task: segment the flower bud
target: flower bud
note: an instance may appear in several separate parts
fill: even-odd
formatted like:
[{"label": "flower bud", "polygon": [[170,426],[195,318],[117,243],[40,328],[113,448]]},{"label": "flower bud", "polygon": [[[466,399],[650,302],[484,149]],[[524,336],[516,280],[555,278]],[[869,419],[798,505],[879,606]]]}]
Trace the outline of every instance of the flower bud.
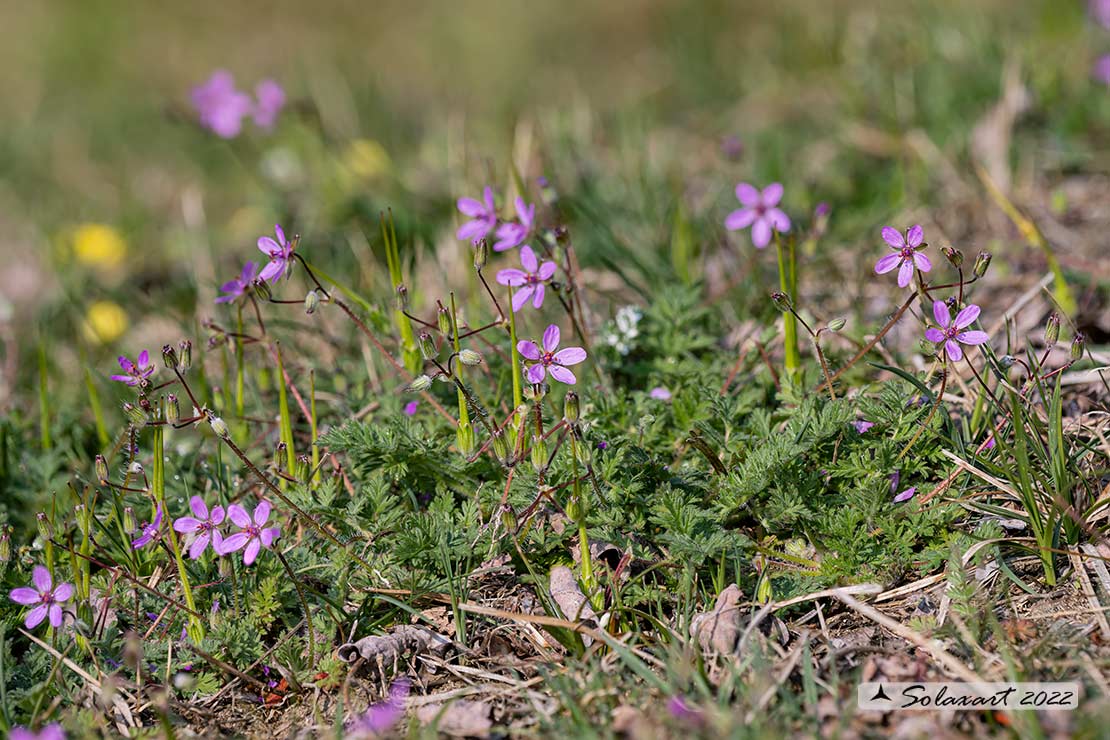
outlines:
[{"label": "flower bud", "polygon": [[962,252],[951,247],[946,246],[941,250],[945,257],[951,265],[958,268],[962,266],[964,258]]},{"label": "flower bud", "polygon": [[572,495],[565,508],[565,512],[568,518],[576,523],[580,523],[584,520],[587,508],[584,499],[577,495]]},{"label": "flower bud", "polygon": [[502,524],[508,532],[515,532],[518,527],[518,523],[516,515],[511,505],[506,504],[501,507],[499,514]]},{"label": "flower bud", "polygon": [[790,298],[786,293],[779,291],[774,291],[770,296],[773,303],[781,312],[789,312],[792,308],[792,304]]},{"label": "flower bud", "polygon": [[395,302],[395,309],[401,311],[407,311],[409,306],[409,297],[407,287],[403,284],[399,284],[396,289]]},{"label": "flower bud", "polygon": [[573,391],[569,391],[564,398],[564,418],[567,423],[572,425],[578,422],[580,414],[580,406],[579,397],[577,393]]},{"label": "flower bud", "polygon": [[501,464],[507,466],[511,461],[511,455],[507,438],[502,431],[498,430],[494,432],[491,445],[495,456]]},{"label": "flower bud", "polygon": [[474,266],[477,272],[481,272],[484,268],[488,260],[489,248],[486,239],[481,239],[475,244],[474,261]]},{"label": "flower bud", "polygon": [[183,372],[189,369],[192,363],[192,342],[189,340],[182,340],[179,344],[179,349],[180,355],[178,368]]},{"label": "flower bud", "polygon": [[129,402],[124,402],[122,408],[129,421],[134,425],[145,425],[148,419],[146,412],[139,407]]},{"label": "flower bud", "polygon": [[1083,357],[1085,349],[1086,339],[1085,335],[1081,332],[1077,332],[1070,346],[1070,358],[1072,362],[1079,361]]},{"label": "flower bud", "polygon": [[162,349],[162,357],[166,368],[171,370],[175,369],[178,363],[177,353],[174,347],[170,344],[165,344]]},{"label": "flower bud", "polygon": [[1051,347],[1055,345],[1059,339],[1061,323],[1060,317],[1057,313],[1053,313],[1049,317],[1046,323],[1044,338],[1046,346]]},{"label": "flower bud", "polygon": [[534,470],[538,473],[546,469],[547,463],[547,448],[546,441],[537,435],[533,435],[531,448],[530,457]]},{"label": "flower bud", "polygon": [[827,326],[828,330],[834,332],[839,332],[845,327],[846,323],[846,319],[842,318],[837,318],[830,321]]},{"label": "flower bud", "polygon": [[423,374],[413,379],[406,388],[410,392],[422,392],[428,390],[432,385],[432,380],[427,374]]},{"label": "flower bud", "polygon": [[279,442],[275,446],[272,460],[272,464],[275,470],[284,470],[284,462],[286,458],[286,454],[287,446],[285,442]]},{"label": "flower bud", "polygon": [[973,269],[974,275],[978,278],[983,277],[990,265],[992,258],[991,252],[980,252],[976,259]]},{"label": "flower bud", "polygon": [[824,235],[827,230],[831,208],[827,202],[822,201],[817,204],[814,211],[813,236],[819,238]]},{"label": "flower bud", "polygon": [[304,302],[304,308],[306,315],[312,315],[318,308],[320,301],[319,295],[315,289],[311,289],[306,295]]},{"label": "flower bud", "polygon": [[468,348],[460,351],[458,357],[459,361],[464,365],[469,366],[476,366],[482,362],[482,358],[481,354],[474,350]]},{"label": "flower bud", "polygon": [[251,282],[251,286],[258,295],[265,300],[270,300],[272,297],[271,287],[267,281],[260,278],[256,278]]},{"label": "flower bud", "polygon": [[37,525],[39,536],[45,541],[50,540],[53,536],[53,528],[51,523],[45,514],[45,513],[40,512],[36,514]]},{"label": "flower bud", "polygon": [[468,424],[464,426],[460,424],[456,430],[456,443],[461,454],[468,457],[474,452],[476,445],[476,440],[473,427]]},{"label": "flower bud", "polygon": [[450,314],[442,304],[439,304],[437,311],[437,326],[440,332],[448,337],[452,337],[452,323]]},{"label": "flower bud", "polygon": [[171,393],[167,396],[165,408],[165,420],[172,425],[176,425],[180,420],[180,408],[177,396]]},{"label": "flower bud", "polygon": [[527,383],[522,389],[522,394],[525,399],[536,401],[542,400],[549,391],[550,388],[547,383],[541,383],[537,384]]},{"label": "flower bud", "polygon": [[564,225],[559,225],[554,230],[554,236],[557,244],[562,245],[566,245],[569,241],[569,229]]},{"label": "flower bud", "polygon": [[1007,354],[999,358],[998,362],[1001,369],[1006,370],[1013,366],[1017,360],[1011,355]]},{"label": "flower bud", "polygon": [[128,465],[128,475],[137,477],[145,475],[144,469],[141,463],[135,460]]},{"label": "flower bud", "polygon": [[418,336],[418,347],[421,355],[424,360],[431,360],[435,358],[438,353],[431,336],[428,332],[421,332]]},{"label": "flower bud", "polygon": [[209,423],[213,432],[218,436],[227,440],[230,436],[230,432],[227,424],[219,417],[213,415],[209,417]]},{"label": "flower bud", "polygon": [[109,478],[109,472],[107,462],[103,455],[97,454],[94,460],[94,471],[98,482],[102,485],[107,485]]},{"label": "flower bud", "polygon": [[137,528],[137,523],[134,511],[130,505],[123,508],[123,529],[129,534],[134,532]]},{"label": "flower bud", "polygon": [[10,536],[6,528],[0,534],[0,564],[5,564],[9,562],[11,558],[11,547]]},{"label": "flower bud", "polygon": [[233,566],[232,562],[233,558],[225,557],[220,557],[218,560],[218,573],[221,579],[227,580],[233,576]]}]

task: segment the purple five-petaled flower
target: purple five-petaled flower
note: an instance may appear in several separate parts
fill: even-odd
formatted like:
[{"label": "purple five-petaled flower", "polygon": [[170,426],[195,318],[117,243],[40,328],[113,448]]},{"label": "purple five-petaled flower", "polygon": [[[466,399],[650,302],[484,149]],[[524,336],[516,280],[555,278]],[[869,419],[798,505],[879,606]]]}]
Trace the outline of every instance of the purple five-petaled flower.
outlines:
[{"label": "purple five-petaled flower", "polygon": [[874,426],[874,423],[863,419],[850,422],[858,434],[862,434],[864,433]]},{"label": "purple five-petaled flower", "polygon": [[497,225],[497,215],[494,202],[494,195],[491,187],[485,186],[483,193],[483,201],[465,197],[457,200],[457,207],[460,212],[472,219],[461,226],[456,233],[457,239],[475,242],[487,236]]},{"label": "purple five-petaled flower", "polygon": [[415,400],[409,402],[403,407],[403,411],[406,416],[412,417],[418,412],[419,402]]},{"label": "purple five-petaled flower", "polygon": [[220,291],[225,295],[221,295],[214,300],[218,303],[227,303],[235,300],[244,295],[258,275],[258,264],[252,261],[248,261],[244,266],[239,277],[220,285]]},{"label": "purple five-petaled flower", "polygon": [[976,305],[969,305],[960,311],[954,320],[951,319],[948,307],[944,301],[936,300],[933,305],[934,318],[941,328],[930,327],[925,334],[927,340],[934,343],[944,343],[944,350],[948,360],[959,361],[964,357],[960,344],[973,346],[983,344],[989,341],[988,333],[978,330],[966,331],[966,328],[976,321],[980,313],[980,308]]},{"label": "purple five-petaled flower", "polygon": [[916,493],[916,487],[910,487],[897,494],[893,500],[896,503],[900,503],[911,499]]},{"label": "purple five-petaled flower", "polygon": [[59,723],[52,723],[42,727],[40,731],[36,732],[26,727],[18,726],[12,728],[9,736],[9,740],[66,740],[66,735],[62,727]]},{"label": "purple five-petaled flower", "polygon": [[778,206],[783,194],[783,187],[779,182],[771,183],[761,191],[752,185],[742,182],[736,186],[735,194],[743,207],[731,212],[725,219],[726,228],[733,231],[751,227],[751,236],[753,245],[760,249],[764,248],[770,243],[773,231],[786,234],[791,228],[791,221]]},{"label": "purple five-petaled flower", "polygon": [[517,313],[531,298],[534,308],[541,308],[545,295],[545,282],[552,278],[556,270],[556,264],[552,261],[546,261],[540,264],[530,246],[526,245],[521,249],[520,256],[523,269],[505,269],[498,272],[495,280],[500,284],[520,288],[513,293],[512,310]]},{"label": "purple five-petaled flower", "polygon": [[229,139],[236,137],[241,131],[243,118],[249,114],[253,106],[250,96],[236,89],[234,80],[231,74],[225,70],[216,70],[208,81],[192,90],[191,97],[193,105],[197,112],[201,125],[222,138]]},{"label": "purple five-petaled flower", "polygon": [[144,350],[137,356],[137,361],[133,363],[130,359],[122,355],[118,357],[118,363],[125,373],[121,375],[112,375],[110,379],[121,382],[131,386],[145,386],[156,368],[150,360],[148,351]]},{"label": "purple five-petaled flower", "polygon": [[232,504],[228,507],[227,516],[241,531],[223,539],[222,546],[217,551],[221,556],[245,548],[243,560],[244,565],[251,565],[263,547],[269,549],[280,534],[280,529],[276,527],[265,528],[271,509],[270,502],[263,500],[256,506],[252,517],[240,504]]},{"label": "purple five-petaled flower", "polygon": [[918,251],[925,246],[923,230],[920,225],[913,225],[903,234],[890,226],[884,227],[880,235],[895,253],[879,258],[874,267],[876,274],[884,274],[898,268],[897,285],[903,288],[909,285],[914,273],[915,266],[923,272],[929,272],[932,266],[930,260]]},{"label": "purple five-petaled flower", "polygon": [[534,362],[527,370],[528,381],[534,384],[542,383],[547,372],[557,381],[567,384],[576,384],[576,376],[565,366],[577,364],[585,360],[587,356],[586,351],[579,347],[569,347],[559,351],[560,331],[557,325],[552,324],[545,330],[542,340],[542,351],[533,341],[525,340],[518,342],[518,350],[523,357]]},{"label": "purple five-petaled flower", "polygon": [[535,204],[529,205],[519,196],[515,199],[515,207],[518,218],[517,222],[507,222],[498,227],[496,231],[497,240],[493,246],[493,250],[499,252],[514,248],[522,244],[534,227],[535,213]]},{"label": "purple five-petaled flower", "polygon": [[38,565],[34,567],[32,577],[33,587],[22,587],[11,590],[10,597],[12,601],[25,606],[34,606],[27,615],[24,622],[26,629],[33,629],[48,617],[52,627],[57,628],[61,626],[63,618],[63,610],[61,604],[69,600],[75,591],[72,584],[63,582],[54,587],[50,572],[46,567]]},{"label": "purple five-petaled flower", "polygon": [[411,684],[407,678],[400,678],[392,683],[387,700],[371,705],[362,716],[348,727],[348,737],[380,737],[389,731],[403,717],[405,701],[409,693]]},{"label": "purple five-petaled flower", "polygon": [[275,232],[276,240],[267,236],[260,237],[257,242],[258,248],[270,258],[270,262],[260,271],[259,278],[272,283],[283,277],[289,271],[295,246],[295,241],[288,241],[282,228],[279,224],[275,224]]},{"label": "purple five-petaled flower", "polygon": [[187,536],[188,554],[194,560],[199,558],[211,541],[214,552],[220,553],[223,540],[222,535],[217,529],[225,518],[225,511],[223,507],[218,505],[209,510],[206,504],[200,496],[193,496],[190,500],[190,507],[194,516],[184,516],[175,520],[173,526],[174,530]]},{"label": "purple five-petaled flower", "polygon": [[140,536],[132,541],[132,549],[138,550],[153,541],[158,534],[160,530],[163,518],[163,509],[161,505],[157,503],[155,514],[152,521],[142,527]]},{"label": "purple five-petaled flower", "polygon": [[286,102],[286,95],[281,86],[275,80],[267,79],[260,82],[255,88],[256,102],[253,108],[253,118],[256,125],[265,130],[272,129],[280,112]]},{"label": "purple five-petaled flower", "polygon": [[653,400],[667,401],[671,400],[672,396],[670,390],[663,386],[659,386],[652,389],[649,393],[650,398],[655,399]]}]

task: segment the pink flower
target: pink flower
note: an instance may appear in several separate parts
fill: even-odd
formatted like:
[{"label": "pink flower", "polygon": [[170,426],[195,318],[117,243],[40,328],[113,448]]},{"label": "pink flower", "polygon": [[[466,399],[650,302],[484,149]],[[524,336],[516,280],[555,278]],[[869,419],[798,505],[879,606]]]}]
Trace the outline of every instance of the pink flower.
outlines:
[{"label": "pink flower", "polygon": [[159,503],[156,507],[155,515],[151,523],[142,527],[140,536],[132,541],[132,549],[137,550],[147,545],[158,535],[163,519],[163,511],[162,507]]},{"label": "pink flower", "polygon": [[989,337],[984,331],[963,331],[976,321],[980,313],[980,308],[976,305],[969,305],[959,312],[953,322],[950,317],[948,308],[944,301],[936,300],[933,305],[934,317],[940,328],[928,328],[925,334],[927,340],[934,343],[944,343],[944,351],[949,360],[958,361],[964,357],[960,344],[971,345],[980,345],[989,341]]},{"label": "pink flower", "polygon": [[457,239],[475,242],[486,237],[497,224],[497,215],[494,202],[494,196],[492,188],[488,186],[483,191],[483,203],[471,198],[460,198],[457,202],[457,207],[460,212],[472,219],[461,226],[456,233]]},{"label": "pink flower", "polygon": [[206,504],[200,496],[193,496],[190,500],[190,507],[194,515],[181,517],[175,520],[173,526],[174,530],[187,536],[188,554],[194,560],[199,558],[210,542],[214,551],[219,555],[223,541],[222,535],[217,528],[225,519],[225,511],[223,507],[217,505],[210,512]]},{"label": "pink flower", "polygon": [[24,624],[27,629],[33,629],[48,617],[52,627],[57,628],[61,626],[63,618],[63,610],[61,604],[67,601],[73,596],[74,588],[70,583],[63,583],[53,586],[51,574],[46,567],[38,565],[33,568],[33,587],[22,587],[11,590],[10,600],[22,605],[35,607],[26,615]]},{"label": "pink flower", "polygon": [[45,726],[38,732],[22,726],[13,727],[9,736],[9,740],[65,740],[66,735],[61,725],[57,723],[52,723]]},{"label": "pink flower", "polygon": [[259,83],[255,88],[256,102],[253,108],[253,118],[256,125],[265,130],[272,129],[280,112],[286,101],[286,96],[281,86],[275,80],[267,79]]},{"label": "pink flower", "polygon": [[404,406],[403,411],[405,415],[410,416],[414,416],[417,412],[419,404],[418,401],[413,400],[409,402]]},{"label": "pink flower", "polygon": [[407,678],[402,678],[393,682],[390,688],[388,699],[370,706],[362,716],[348,727],[348,737],[382,737],[403,717],[405,700],[409,693],[411,684]]},{"label": "pink flower", "polygon": [[864,433],[874,426],[874,423],[866,420],[858,420],[851,422],[851,423],[859,435]]},{"label": "pink flower", "polygon": [[224,70],[216,70],[208,81],[192,90],[191,97],[194,108],[197,110],[200,124],[222,138],[229,139],[236,137],[241,131],[243,118],[250,113],[252,106],[251,97],[237,90],[232,75]]},{"label": "pink flower", "polygon": [[292,260],[295,243],[287,240],[281,225],[275,224],[276,241],[268,236],[261,236],[257,242],[258,249],[269,256],[271,261],[262,269],[258,277],[263,280],[272,283],[286,275],[289,268],[289,264]]},{"label": "pink flower", "polygon": [[887,226],[882,229],[881,236],[895,253],[879,258],[874,267],[876,274],[884,274],[898,268],[897,286],[904,288],[909,285],[914,273],[915,266],[923,272],[929,272],[932,266],[930,260],[918,251],[925,246],[922,226],[914,225],[906,231],[904,236],[894,228]]},{"label": "pink flower", "polygon": [[751,236],[754,247],[761,249],[767,246],[771,240],[772,231],[787,233],[791,227],[790,219],[777,206],[783,194],[783,186],[775,181],[761,191],[746,182],[737,184],[735,191],[737,198],[744,207],[730,213],[725,220],[726,229],[734,231],[751,227]]},{"label": "pink flower", "polygon": [[228,507],[227,516],[241,531],[224,539],[217,554],[226,555],[245,547],[243,561],[245,565],[251,565],[263,547],[269,549],[281,533],[278,527],[264,528],[271,510],[270,503],[262,499],[255,508],[252,518],[240,504],[232,504]]},{"label": "pink flower", "polygon": [[556,264],[552,261],[546,261],[540,264],[530,246],[526,245],[521,249],[520,256],[524,270],[512,269],[507,269],[499,271],[496,276],[496,280],[499,284],[521,288],[513,293],[512,309],[516,313],[526,304],[529,298],[533,299],[533,306],[537,309],[541,308],[545,295],[545,283],[552,278],[556,270]]},{"label": "pink flower", "polygon": [[248,261],[244,266],[239,277],[225,283],[218,288],[225,294],[216,298],[214,302],[221,303],[225,303],[233,301],[245,294],[258,274],[258,264],[252,261]]},{"label": "pink flower", "polygon": [[671,392],[665,387],[660,386],[654,388],[649,392],[649,396],[654,400],[667,401],[671,400],[672,396]]},{"label": "pink flower", "polygon": [[133,363],[125,356],[118,356],[118,363],[126,374],[120,375],[112,375],[110,379],[121,382],[131,386],[147,386],[149,377],[154,373],[155,367],[150,360],[148,351],[144,350],[137,356],[137,362]]},{"label": "pink flower", "polygon": [[911,499],[916,493],[916,487],[910,487],[896,495],[893,500],[896,503],[900,503]]},{"label": "pink flower", "polygon": [[559,351],[560,331],[557,325],[551,324],[544,332],[542,341],[543,351],[532,341],[524,340],[518,342],[518,350],[523,357],[536,363],[529,367],[526,374],[529,382],[537,384],[542,382],[547,372],[557,381],[567,384],[576,384],[576,376],[565,366],[577,364],[585,360],[587,356],[586,351],[579,347],[569,347]]},{"label": "pink flower", "polygon": [[494,251],[504,251],[520,245],[527,237],[534,227],[535,205],[527,205],[521,197],[516,197],[515,202],[515,208],[520,222],[506,222],[497,228],[496,233],[498,240],[493,246]]}]

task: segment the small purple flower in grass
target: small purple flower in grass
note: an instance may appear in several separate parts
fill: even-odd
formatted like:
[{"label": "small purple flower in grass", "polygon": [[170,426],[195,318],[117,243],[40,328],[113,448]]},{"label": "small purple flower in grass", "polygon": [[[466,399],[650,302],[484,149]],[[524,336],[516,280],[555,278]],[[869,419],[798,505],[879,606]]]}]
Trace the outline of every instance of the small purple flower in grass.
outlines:
[{"label": "small purple flower in grass", "polygon": [[498,240],[493,244],[493,250],[498,252],[508,250],[516,247],[523,243],[534,227],[535,219],[535,204],[529,205],[520,197],[516,197],[515,206],[519,222],[507,222],[498,227],[495,233]]},{"label": "small purple flower in grass", "polygon": [[909,285],[913,277],[915,266],[923,272],[929,272],[932,266],[930,260],[918,251],[925,246],[923,230],[920,225],[914,225],[903,234],[889,226],[882,228],[881,236],[895,253],[879,258],[874,267],[876,274],[884,274],[898,268],[897,285],[903,288]]},{"label": "small purple flower in grass", "polygon": [[142,527],[140,536],[132,541],[132,549],[136,550],[141,548],[153,541],[158,534],[163,520],[163,510],[160,504],[156,506],[155,516],[152,521],[148,524]]},{"label": "small purple flower in grass", "polygon": [[26,616],[24,623],[27,629],[33,629],[48,617],[52,627],[57,628],[61,626],[63,618],[63,610],[61,604],[69,600],[74,594],[73,584],[63,582],[54,587],[50,572],[46,567],[38,565],[34,567],[32,577],[33,587],[22,587],[11,590],[10,597],[12,601],[25,606],[34,606]]},{"label": "small purple flower in grass", "polygon": [[403,410],[404,414],[410,417],[414,416],[417,412],[419,404],[418,401],[413,400],[409,402],[404,406]]},{"label": "small purple flower in grass", "polygon": [[649,393],[650,398],[655,399],[653,400],[668,401],[673,397],[671,393],[666,387],[659,386],[652,389]]},{"label": "small purple flower in grass", "polygon": [[1089,0],[1088,7],[1093,20],[1105,28],[1110,30],[1110,0]]},{"label": "small purple flower in grass", "polygon": [[384,701],[371,705],[364,714],[347,728],[349,737],[382,737],[393,728],[403,716],[405,701],[410,691],[411,683],[407,678],[402,678],[393,682],[389,691],[389,697]]},{"label": "small purple flower in grass", "polygon": [[66,735],[61,725],[57,723],[52,723],[43,727],[40,731],[36,732],[28,728],[21,726],[13,727],[8,738],[11,740],[66,740]]},{"label": "small purple flower in grass", "polygon": [[208,81],[192,90],[191,97],[193,105],[197,111],[201,126],[211,131],[221,138],[230,139],[235,137],[242,131],[242,119],[250,113],[253,105],[250,96],[236,89],[234,80],[231,74],[225,70],[216,70]]},{"label": "small purple flower in grass", "polygon": [[730,213],[725,220],[726,229],[734,231],[751,227],[751,236],[753,244],[756,248],[762,249],[770,243],[773,230],[782,233],[790,232],[791,224],[790,219],[777,206],[783,194],[783,186],[775,181],[761,191],[747,183],[741,183],[736,186],[736,195],[743,207]]},{"label": "small purple flower in grass", "polygon": [[934,343],[944,343],[944,352],[949,360],[958,361],[964,357],[960,344],[973,346],[983,344],[989,341],[989,336],[981,330],[965,331],[966,328],[976,321],[980,313],[980,309],[976,304],[969,305],[959,312],[954,321],[950,317],[949,310],[945,302],[937,300],[933,304],[934,317],[940,328],[928,328],[925,334],[927,340]]},{"label": "small purple flower in grass", "polygon": [[220,286],[220,291],[225,295],[221,295],[214,300],[218,303],[226,303],[234,301],[245,294],[258,274],[258,264],[252,261],[248,261],[244,266],[239,277],[227,282]]},{"label": "small purple flower in grass", "polygon": [[608,441],[602,440],[597,443],[597,449],[602,450],[606,450],[609,446]]},{"label": "small purple flower in grass", "polygon": [[864,433],[874,426],[874,423],[866,420],[858,420],[851,422],[851,423],[859,435]]},{"label": "small purple flower in grass", "polygon": [[243,565],[251,565],[257,557],[261,548],[271,548],[273,543],[280,535],[280,529],[276,527],[264,528],[272,508],[268,501],[263,500],[258,503],[252,517],[240,504],[232,504],[228,507],[227,516],[241,531],[225,538],[218,553],[223,556],[244,548]]},{"label": "small purple flower in grass", "polygon": [[280,112],[286,101],[286,95],[281,86],[274,80],[268,79],[258,83],[255,89],[256,102],[253,108],[253,118],[256,125],[265,130],[272,129]]},{"label": "small purple flower in grass", "polygon": [[497,225],[497,215],[494,202],[494,196],[492,188],[488,186],[484,188],[482,202],[472,198],[460,198],[457,202],[457,207],[460,212],[472,219],[461,226],[456,233],[457,239],[475,242],[487,236]]},{"label": "small purple flower in grass", "polygon": [[190,507],[194,515],[181,517],[175,520],[173,524],[174,530],[188,537],[188,553],[191,559],[198,559],[211,542],[214,551],[219,555],[223,540],[222,534],[217,529],[225,518],[225,511],[223,507],[218,505],[209,510],[206,504],[200,496],[193,496],[190,500]]},{"label": "small purple flower in grass", "polygon": [[702,712],[697,708],[686,701],[684,697],[680,695],[674,695],[667,700],[667,709],[671,717],[683,724],[694,725],[698,725],[702,722],[703,718]]},{"label": "small purple flower in grass", "polygon": [[995,436],[993,435],[989,438],[984,446],[984,450],[993,450],[996,445]]},{"label": "small purple flower in grass", "polygon": [[268,236],[263,236],[258,239],[257,244],[258,248],[270,258],[270,262],[259,273],[259,278],[272,283],[286,275],[289,270],[295,245],[294,241],[287,241],[284,231],[280,225],[275,224],[276,241]]},{"label": "small purple flower in grass", "polygon": [[534,362],[527,370],[527,378],[530,383],[537,384],[543,381],[547,372],[557,381],[567,384],[576,384],[576,376],[565,366],[577,364],[585,360],[587,356],[586,351],[579,347],[568,347],[559,351],[560,333],[558,326],[551,324],[544,332],[542,342],[542,351],[533,341],[525,340],[518,342],[517,348],[522,356]]},{"label": "small purple flower in grass", "polygon": [[1110,86],[1110,55],[1103,55],[1098,58],[1092,68],[1092,75],[1093,79],[1105,85]]},{"label": "small purple flower in grass", "polygon": [[148,351],[144,350],[137,356],[137,362],[133,363],[130,359],[122,355],[118,357],[118,363],[126,374],[120,375],[112,375],[111,379],[133,387],[147,384],[149,378],[154,373],[155,367],[150,360]]},{"label": "small purple flower in grass", "polygon": [[496,281],[500,284],[520,288],[513,293],[512,310],[517,313],[532,297],[533,307],[541,308],[545,295],[545,282],[552,278],[556,270],[556,264],[552,261],[546,261],[540,264],[530,246],[526,245],[521,249],[520,256],[523,269],[501,269],[496,276]]},{"label": "small purple flower in grass", "polygon": [[896,503],[900,503],[910,500],[916,493],[916,487],[910,487],[897,494],[893,500]]}]

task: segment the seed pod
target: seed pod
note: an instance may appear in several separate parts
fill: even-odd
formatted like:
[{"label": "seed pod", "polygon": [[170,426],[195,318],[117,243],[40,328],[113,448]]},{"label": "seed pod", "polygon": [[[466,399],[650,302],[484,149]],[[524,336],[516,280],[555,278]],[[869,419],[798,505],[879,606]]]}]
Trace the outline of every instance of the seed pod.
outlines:
[{"label": "seed pod", "polygon": [[230,436],[228,425],[219,417],[212,415],[209,419],[209,423],[214,433],[221,438],[228,439]]},{"label": "seed pod", "polygon": [[476,366],[482,362],[482,357],[480,353],[468,348],[460,351],[458,356],[459,360],[463,365],[470,366]]},{"label": "seed pod", "polygon": [[40,512],[36,514],[36,521],[39,535],[44,541],[49,540],[53,537],[53,528],[51,523],[45,514],[45,513]]},{"label": "seed pod", "polygon": [[530,458],[534,469],[537,473],[541,472],[546,469],[547,463],[547,448],[546,441],[537,435],[533,435],[532,441]]},{"label": "seed pod", "polygon": [[577,393],[573,391],[569,391],[564,398],[564,418],[567,423],[572,425],[578,422],[580,415],[580,406],[579,397]]},{"label": "seed pod", "polygon": [[771,300],[778,309],[783,312],[789,312],[792,308],[792,304],[790,298],[786,293],[779,291],[771,292]]},{"label": "seed pod", "polygon": [[827,326],[828,330],[834,332],[838,332],[842,330],[846,324],[846,319],[842,318],[837,318],[830,321]]},{"label": "seed pod", "polygon": [[134,425],[140,426],[145,425],[148,419],[146,412],[137,406],[129,402],[124,402],[122,408],[129,421]]},{"label": "seed pod", "polygon": [[6,529],[2,532],[0,532],[0,564],[5,564],[9,562],[11,558],[11,548],[10,535]]},{"label": "seed pod", "polygon": [[1044,338],[1046,346],[1051,347],[1058,343],[1061,324],[1060,316],[1056,313],[1054,313],[1047,319]]},{"label": "seed pod", "polygon": [[507,467],[511,460],[511,455],[507,438],[502,431],[496,430],[493,436],[491,445],[495,455],[499,462]]},{"label": "seed pod", "polygon": [[974,274],[978,279],[984,276],[988,269],[992,259],[992,254],[988,252],[980,252],[976,259],[973,269]]},{"label": "seed pod", "polygon": [[474,266],[477,272],[481,272],[484,268],[488,260],[489,248],[486,239],[480,239],[475,246],[474,259]]},{"label": "seed pod", "polygon": [[951,247],[943,247],[941,251],[949,262],[949,263],[958,268],[962,266],[964,258],[962,252]]},{"label": "seed pod", "polygon": [[173,370],[178,364],[178,359],[176,349],[170,344],[165,344],[162,349],[162,357],[166,368]]},{"label": "seed pod", "polygon": [[165,420],[172,425],[176,425],[180,419],[180,409],[178,399],[176,395],[171,393],[167,397],[165,408]]},{"label": "seed pod", "polygon": [[275,469],[280,471],[284,469],[284,462],[286,458],[286,454],[287,446],[285,442],[279,442],[275,446],[273,455],[272,464]]},{"label": "seed pod", "polygon": [[407,287],[403,284],[399,284],[396,289],[395,304],[396,309],[400,311],[407,311],[409,306],[409,299]]},{"label": "seed pod", "polygon": [[508,532],[515,532],[518,527],[518,521],[514,510],[511,505],[506,504],[501,507],[500,512],[499,512],[502,524]]},{"label": "seed pod", "polygon": [[315,289],[311,289],[306,295],[304,302],[304,307],[306,315],[312,315],[318,308],[320,301],[319,295]]},{"label": "seed pod", "polygon": [[133,508],[130,506],[125,506],[123,512],[123,529],[129,534],[134,532],[137,527],[137,523]]},{"label": "seed pod", "polygon": [[469,425],[465,426],[461,425],[456,428],[456,443],[461,454],[468,457],[474,452],[476,445],[476,441],[473,427]]},{"label": "seed pod", "polygon": [[576,523],[580,523],[584,517],[584,510],[583,501],[577,496],[572,495],[565,508],[565,512],[568,518]]},{"label": "seed pod", "polygon": [[427,374],[423,374],[413,379],[407,387],[408,392],[422,392],[428,390],[432,385],[432,380]]},{"label": "seed pod", "polygon": [[94,471],[98,482],[102,485],[106,485],[109,480],[109,472],[106,460],[103,455],[97,454],[94,460]]},{"label": "seed pod", "polygon": [[440,332],[450,338],[452,335],[452,323],[450,314],[442,304],[439,304],[437,311],[437,326]]},{"label": "seed pod", "polygon": [[425,360],[431,360],[436,357],[438,353],[431,336],[428,332],[421,332],[418,337],[418,345],[421,356]]},{"label": "seed pod", "polygon": [[182,340],[179,344],[180,356],[178,369],[183,372],[189,369],[192,363],[192,342],[189,340]]},{"label": "seed pod", "polygon": [[1077,332],[1070,346],[1070,358],[1072,362],[1076,362],[1082,359],[1085,350],[1086,338],[1082,332]]},{"label": "seed pod", "polygon": [[272,292],[269,284],[267,281],[260,278],[256,278],[251,282],[251,286],[258,295],[265,300],[270,300],[272,297]]}]

